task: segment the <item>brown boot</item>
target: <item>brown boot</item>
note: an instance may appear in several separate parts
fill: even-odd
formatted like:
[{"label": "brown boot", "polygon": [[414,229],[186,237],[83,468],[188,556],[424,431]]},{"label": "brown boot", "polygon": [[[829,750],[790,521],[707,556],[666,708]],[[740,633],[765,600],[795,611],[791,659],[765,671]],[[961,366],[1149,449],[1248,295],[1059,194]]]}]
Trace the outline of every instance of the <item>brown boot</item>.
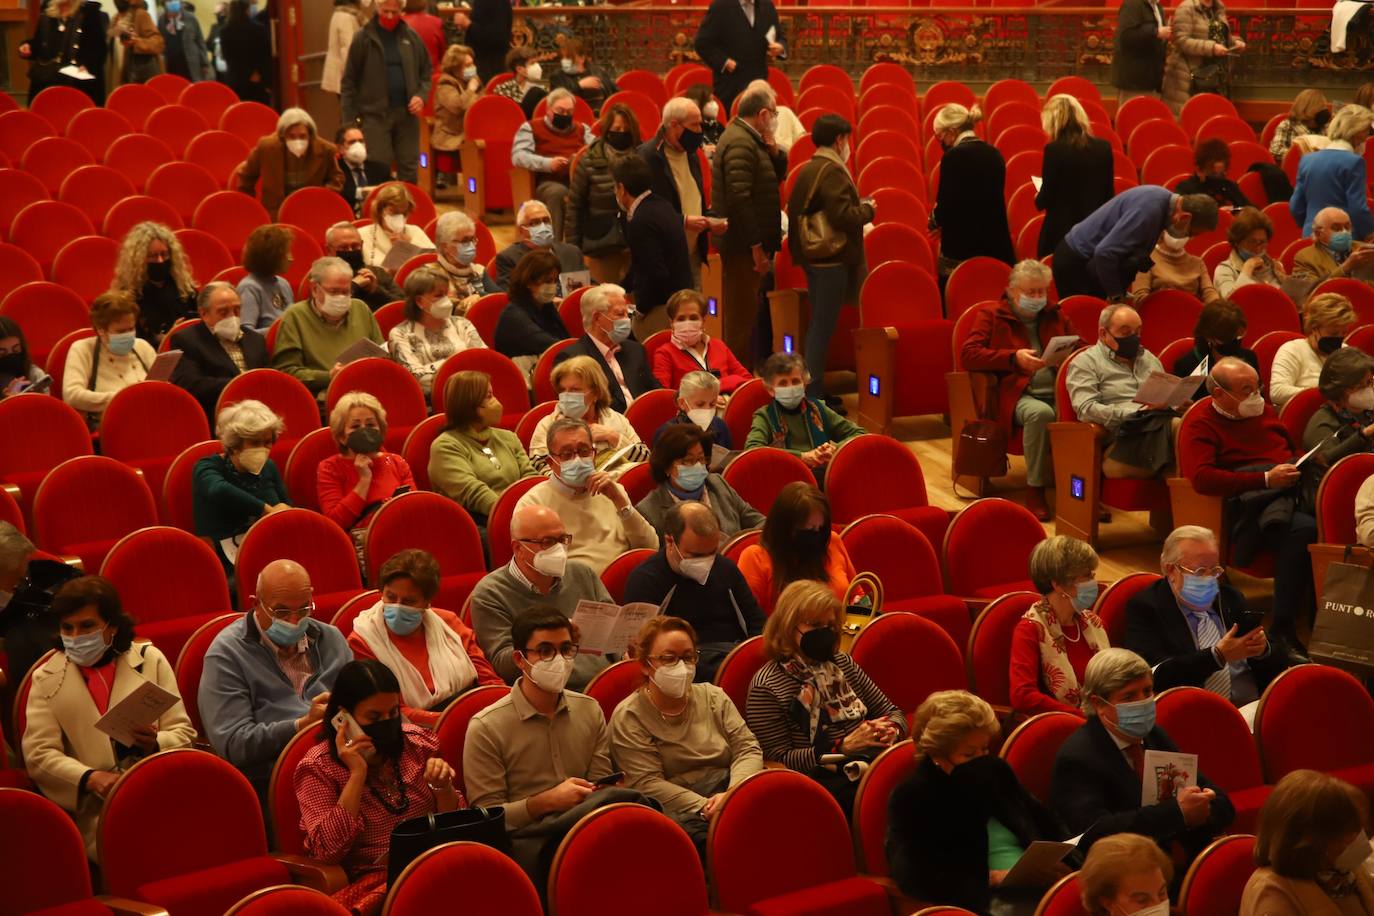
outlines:
[{"label": "brown boot", "polygon": [[1051,517],[1051,513],[1045,499],[1044,487],[1029,487],[1025,505],[1035,516],[1040,521],[1048,521]]}]

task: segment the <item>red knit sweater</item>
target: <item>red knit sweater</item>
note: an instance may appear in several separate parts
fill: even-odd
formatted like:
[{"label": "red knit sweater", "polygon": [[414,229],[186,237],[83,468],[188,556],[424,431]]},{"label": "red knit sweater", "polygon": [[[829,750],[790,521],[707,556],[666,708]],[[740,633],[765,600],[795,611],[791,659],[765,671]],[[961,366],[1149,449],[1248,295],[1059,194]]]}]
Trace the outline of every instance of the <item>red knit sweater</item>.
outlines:
[{"label": "red knit sweater", "polygon": [[[541,116],[529,121],[535,140],[535,150],[538,155],[550,158],[562,157],[570,160],[584,146],[585,127],[582,122],[575,122],[567,132],[561,133],[553,130]],[[565,166],[550,175],[565,183],[569,180],[569,167]]]},{"label": "red knit sweater", "polygon": [[1204,495],[1227,496],[1264,487],[1264,473],[1257,471],[1238,472],[1230,469],[1252,465],[1285,463],[1294,460],[1294,450],[1284,426],[1268,404],[1260,417],[1234,420],[1222,416],[1210,404],[1198,410],[1197,417],[1180,429],[1178,445],[1182,476],[1191,480],[1196,491]]}]

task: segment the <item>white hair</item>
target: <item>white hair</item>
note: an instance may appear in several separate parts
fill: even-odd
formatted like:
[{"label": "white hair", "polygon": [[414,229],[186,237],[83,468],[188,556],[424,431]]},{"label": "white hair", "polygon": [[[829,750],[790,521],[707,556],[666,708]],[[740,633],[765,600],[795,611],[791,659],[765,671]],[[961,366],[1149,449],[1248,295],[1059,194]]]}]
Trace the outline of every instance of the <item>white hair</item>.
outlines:
[{"label": "white hair", "polygon": [[219,412],[216,423],[216,430],[222,445],[229,451],[240,448],[245,440],[281,437],[285,428],[283,420],[261,401],[249,399],[232,403]]},{"label": "white hair", "polygon": [[550,108],[556,103],[565,99],[576,99],[572,92],[564,88],[556,88],[547,95],[546,100],[547,107]]},{"label": "white hair", "polygon": [[437,245],[442,246],[446,245],[460,233],[470,231],[475,231],[475,223],[466,213],[460,210],[453,210],[442,215],[438,220],[435,230],[435,241]]},{"label": "white hair", "polygon": [[211,281],[201,288],[197,296],[197,307],[199,312],[204,313],[210,306],[213,296],[217,293],[226,290],[237,295],[236,286],[224,281]]},{"label": "white hair", "polygon": [[298,107],[292,107],[283,111],[278,120],[276,130],[278,136],[282,138],[291,127],[305,125],[313,138],[318,133],[315,121],[307,111]]},{"label": "white hair", "polygon": [[543,208],[546,213],[549,213],[547,206],[544,202],[536,198],[532,198],[522,203],[516,214],[516,226],[520,227],[525,225],[528,212],[535,207]]},{"label": "white hair", "polygon": [[684,121],[689,118],[692,112],[698,110],[696,103],[690,99],[682,96],[678,96],[668,100],[662,108],[662,124],[665,128],[672,121]]},{"label": "white hair", "polygon": [[309,277],[312,283],[318,285],[322,284],[331,276],[337,273],[342,273],[351,278],[353,274],[352,268],[343,259],[333,256],[324,256],[313,262],[309,272]]},{"label": "white hair", "polygon": [[352,222],[346,221],[341,221],[333,224],[327,228],[324,234],[324,239],[326,247],[333,247],[334,244],[333,239],[335,233],[346,229],[357,233],[357,228]]},{"label": "white hair", "polygon": [[1026,259],[1017,263],[1011,270],[1007,284],[1009,288],[1016,288],[1023,282],[1027,280],[1044,283],[1048,283],[1052,277],[1052,271],[1048,266],[1034,259]]},{"label": "white hair", "polygon": [[680,380],[678,390],[678,397],[685,399],[689,396],[689,392],[708,391],[713,395],[718,395],[720,390],[720,380],[708,371],[697,370],[686,373]]},{"label": "white hair", "polygon": [[1193,541],[1216,545],[1217,539],[1214,533],[1206,527],[1194,525],[1184,525],[1173,530],[1167,537],[1162,548],[1161,559],[1161,572],[1166,575],[1170,566],[1176,566],[1181,558],[1183,541]]},{"label": "white hair", "polygon": [[625,297],[626,291],[623,287],[613,284],[600,284],[589,289],[583,294],[580,303],[581,314],[584,329],[589,329],[596,315],[608,311],[611,307],[611,298],[615,296]]},{"label": "white hair", "polygon": [[0,569],[11,571],[17,570],[36,549],[35,545],[13,525],[7,522],[0,521]]},{"label": "white hair", "polygon": [[1131,311],[1139,317],[1138,312],[1130,306],[1119,303],[1116,303],[1107,305],[1101,312],[1099,318],[1099,329],[1106,330],[1117,313],[1123,309]]}]

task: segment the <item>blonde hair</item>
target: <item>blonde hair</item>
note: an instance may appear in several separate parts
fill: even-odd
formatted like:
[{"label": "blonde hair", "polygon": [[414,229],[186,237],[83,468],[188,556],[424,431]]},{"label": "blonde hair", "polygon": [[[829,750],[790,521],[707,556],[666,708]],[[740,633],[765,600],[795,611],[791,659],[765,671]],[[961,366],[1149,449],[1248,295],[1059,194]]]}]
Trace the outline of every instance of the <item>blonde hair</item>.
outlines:
[{"label": "blonde hair", "polygon": [[468,46],[460,44],[449,45],[442,58],[440,67],[441,73],[461,77],[461,69],[460,64],[464,58],[475,61],[475,55],[472,49]]},{"label": "blonde hair", "polygon": [[1323,93],[1318,89],[1309,88],[1299,92],[1295,98],[1289,114],[1289,118],[1305,123],[1311,122],[1317,113],[1329,107],[1330,103]]},{"label": "blonde hair", "polygon": [[1088,137],[1092,136],[1091,123],[1085,110],[1079,101],[1073,96],[1061,93],[1051,96],[1042,109],[1042,127],[1051,140],[1063,139],[1074,144],[1083,145]]},{"label": "blonde hair", "polygon": [[1356,321],[1356,314],[1349,299],[1337,293],[1326,293],[1309,298],[1303,309],[1303,332],[1310,333],[1321,327],[1335,325],[1349,326]]},{"label": "blonde hair", "polygon": [[1160,870],[1166,883],[1172,879],[1173,869],[1171,862],[1154,840],[1138,834],[1122,833],[1100,838],[1093,843],[1078,876],[1083,907],[1093,916],[1108,916],[1109,912],[1101,903],[1104,898],[1110,900],[1116,896],[1121,878],[1125,875],[1143,873],[1155,868]]},{"label": "blonde hair", "polygon": [[333,437],[339,445],[341,452],[346,448],[344,444],[346,423],[349,412],[355,408],[366,408],[372,411],[376,418],[381,433],[384,437],[387,429],[386,411],[380,401],[370,393],[362,391],[353,391],[345,394],[338,400],[330,414],[329,425]]},{"label": "blonde hair", "polygon": [[843,610],[840,602],[827,584],[812,580],[797,580],[786,586],[778,597],[774,611],[768,618],[763,633],[764,646],[767,654],[772,660],[784,660],[796,654],[798,647],[794,632],[802,619],[813,619],[822,614],[828,614],[837,633],[842,622]]},{"label": "blonde hair", "polygon": [[597,415],[609,408],[611,400],[608,384],[604,373],[594,359],[589,356],[576,356],[556,364],[550,375],[550,381],[556,393],[561,391],[560,383],[562,379],[569,375],[573,375],[585,385],[593,394],[593,409]]},{"label": "blonde hair", "polygon": [[1361,133],[1369,130],[1374,123],[1374,112],[1363,106],[1351,103],[1343,106],[1335,113],[1326,129],[1326,136],[1332,141],[1343,141],[1354,145],[1354,138]]},{"label": "blonde hair", "polygon": [[935,131],[940,132],[955,130],[962,132],[973,129],[974,125],[981,121],[983,116],[981,108],[975,104],[971,109],[956,103],[948,103],[940,108],[934,119],[933,124]]},{"label": "blonde hair", "polygon": [[372,210],[372,216],[374,223],[381,226],[383,217],[388,207],[408,215],[415,209],[415,203],[408,190],[401,183],[392,183],[384,186],[378,191],[373,201]]},{"label": "blonde hair", "polygon": [[961,741],[974,732],[986,732],[993,736],[999,733],[1000,727],[994,710],[985,700],[963,689],[932,692],[916,711],[912,731],[919,753],[926,756],[947,756]]},{"label": "blonde hair", "polygon": [[193,276],[191,263],[175,234],[169,227],[150,221],[144,221],[133,226],[124,237],[118,253],[110,290],[116,292],[126,292],[136,297],[141,296],[148,278],[147,257],[149,247],[155,240],[164,243],[168,247],[171,270],[171,277],[182,299],[195,296],[197,284]]},{"label": "blonde hair", "polygon": [[1033,548],[1028,561],[1028,574],[1036,589],[1043,595],[1049,595],[1053,590],[1055,584],[1066,585],[1085,575],[1091,575],[1099,564],[1099,557],[1089,543],[1072,537],[1057,535],[1041,541]]}]

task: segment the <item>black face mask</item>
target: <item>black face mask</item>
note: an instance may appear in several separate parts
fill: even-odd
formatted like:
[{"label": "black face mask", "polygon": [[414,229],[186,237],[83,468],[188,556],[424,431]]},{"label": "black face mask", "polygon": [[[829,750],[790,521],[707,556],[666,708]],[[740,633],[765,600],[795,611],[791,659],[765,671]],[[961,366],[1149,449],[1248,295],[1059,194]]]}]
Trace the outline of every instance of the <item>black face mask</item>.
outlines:
[{"label": "black face mask", "polygon": [[337,257],[345,262],[352,269],[355,274],[364,267],[363,253],[361,249],[357,250],[338,252]]},{"label": "black face mask", "polygon": [[703,132],[686,129],[684,129],[679,138],[679,143],[682,147],[684,151],[690,154],[695,153],[702,145],[704,141],[704,137]]},{"label": "black face mask", "polygon": [[1331,355],[1341,348],[1343,344],[1343,338],[1340,336],[1323,336],[1318,339],[1317,343],[1317,347],[1320,352],[1326,355]]},{"label": "black face mask", "polygon": [[810,660],[817,663],[829,661],[834,657],[838,637],[833,628],[827,627],[806,632],[800,637],[799,644],[800,651]]},{"label": "black face mask", "polygon": [[1319,132],[1323,132],[1326,126],[1332,118],[1332,113],[1328,110],[1324,109],[1317,112],[1313,119],[1313,125]]},{"label": "black face mask", "polygon": [[573,123],[573,116],[569,114],[554,114],[550,116],[550,124],[553,129],[560,131],[565,131],[572,127]]},{"label": "black face mask", "polygon": [[628,131],[608,131],[605,135],[606,143],[612,148],[618,151],[625,151],[630,149],[633,144],[633,135]]},{"label": "black face mask", "polygon": [[26,359],[24,354],[22,352],[0,357],[0,378],[16,378],[26,374]]},{"label": "black face mask", "polygon": [[383,435],[377,427],[361,427],[349,433],[344,443],[354,454],[374,454],[380,450],[383,440]]},{"label": "black face mask", "polygon": [[165,283],[171,278],[171,264],[169,259],[167,261],[155,262],[147,264],[147,276],[149,280],[158,283]]},{"label": "black face mask", "polygon": [[995,777],[997,766],[997,759],[994,755],[986,754],[955,766],[950,774],[950,778],[958,785],[973,791],[982,793],[988,790]]},{"label": "black face mask", "polygon": [[1234,357],[1239,356],[1242,350],[1242,343],[1240,339],[1236,338],[1231,340],[1217,345],[1213,348],[1218,355],[1230,357]]},{"label": "black face mask", "polygon": [[1116,355],[1124,359],[1133,359],[1137,357],[1141,349],[1141,341],[1139,335],[1132,335],[1122,338],[1114,338],[1117,346]]},{"label": "black face mask", "polygon": [[831,535],[829,526],[814,530],[806,529],[797,531],[793,536],[794,549],[800,554],[806,557],[817,557],[823,555],[827,550]]},{"label": "black face mask", "polygon": [[395,759],[399,757],[403,748],[404,738],[402,731],[402,720],[399,715],[392,718],[383,720],[360,727],[365,735],[371,739],[378,753],[383,756]]}]

